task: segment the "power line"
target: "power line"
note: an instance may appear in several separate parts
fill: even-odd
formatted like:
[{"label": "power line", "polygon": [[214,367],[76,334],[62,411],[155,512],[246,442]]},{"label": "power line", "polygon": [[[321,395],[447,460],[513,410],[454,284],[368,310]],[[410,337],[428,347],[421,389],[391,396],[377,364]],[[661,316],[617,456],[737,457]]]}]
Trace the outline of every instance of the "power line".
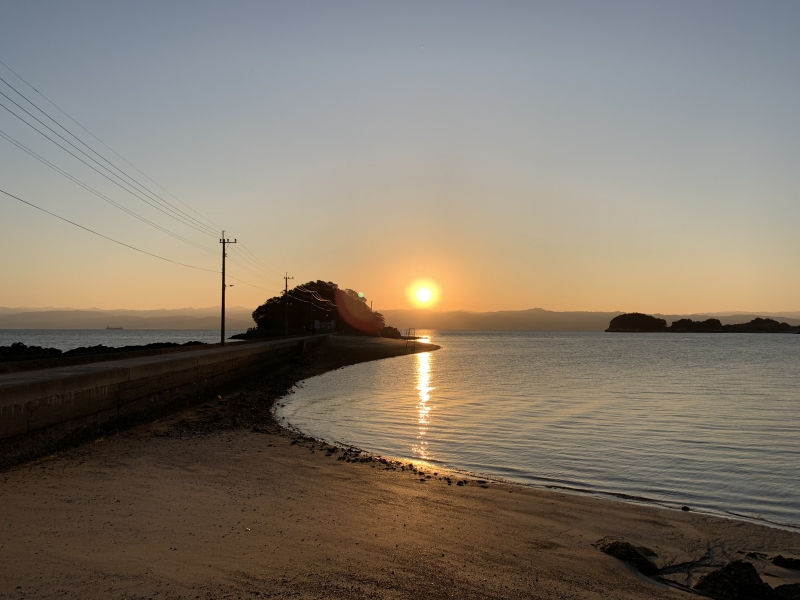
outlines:
[{"label": "power line", "polygon": [[133,191],[123,186],[118,182],[112,179],[88,163],[54,140],[8,108],[5,104],[0,103],[1,107],[59,147],[84,164],[128,193],[143,201],[150,206],[183,224],[192,228],[199,232],[216,238],[216,234],[212,234],[195,226],[191,223],[184,221],[172,214],[167,212],[157,205],[150,202]]},{"label": "power line", "polygon": [[[146,195],[158,203],[153,196],[159,199],[164,207],[194,222],[199,226],[213,230],[212,228],[176,207],[126,173],[88,145],[61,124],[0,76],[1,81],[27,102],[51,121],[100,158],[139,187],[138,191]],[[6,98],[53,133],[101,167],[128,185],[132,185],[87,154],[24,108],[4,93],[0,93]]]},{"label": "power line", "polygon": [[[214,273],[218,273],[218,271],[207,269],[186,264],[145,251],[125,243],[119,241],[81,225],[67,219],[31,203],[5,191],[0,188],[0,192],[27,205],[84,230],[115,243],[144,254],[178,265],[198,270]],[[226,273],[227,277],[255,288],[267,291],[271,291],[266,288],[261,287],[241,279],[234,277]]]},{"label": "power line", "polygon": [[237,250],[237,255],[253,267],[260,270],[265,271],[265,269],[255,262],[246,254],[242,252]]},{"label": "power line", "polygon": [[332,307],[328,307],[320,306],[310,301],[302,299],[292,295],[291,291],[287,292],[288,297],[294,300],[308,304],[309,304],[321,310],[328,311],[333,310],[331,309],[337,305],[332,305]]},{"label": "power line", "polygon": [[[7,81],[0,76],[1,81],[29,104],[78,142],[133,183],[130,183],[78,147],[38,118],[5,93],[0,94],[37,122],[118,180],[112,179],[107,175],[91,165],[19,115],[0,102],[0,106],[66,152],[125,191],[175,220],[200,232],[215,237],[218,226],[163,187],[109,146],[67,113],[4,62],[0,60],[1,64],[57,110],[128,165],[194,213],[216,228],[216,230],[183,211],[138,181],[82,140]],[[8,141],[38,160],[102,199],[137,219],[169,235],[205,251],[214,252],[210,249],[178,235],[143,217],[87,185],[9,136],[0,132]],[[278,273],[278,271],[268,265],[242,244],[245,253],[236,251],[241,258],[256,268],[261,268]],[[107,237],[47,211],[41,210],[102,237]],[[233,262],[256,277],[260,276],[231,257]],[[148,253],[109,238],[111,240],[141,252]],[[254,287],[259,287],[242,280],[236,280]],[[160,256],[152,255],[163,260],[175,262]],[[139,195],[140,193],[148,197],[151,202]],[[12,195],[21,202],[27,202]]]},{"label": "power line", "polygon": [[242,244],[242,247],[246,252],[267,269],[279,274],[281,272],[268,265],[256,256],[253,252],[249,250],[246,245]]},{"label": "power line", "polygon": [[[118,179],[124,184],[132,188],[137,192],[141,192],[139,190],[93,158],[72,143],[39,119],[7,95],[0,90],[0,94],[44,127],[103,169]],[[111,181],[122,187],[117,181],[113,180],[106,175],[90,165],[62,146],[4,105],[0,104],[4,108],[9,112],[57,145],[85,164]],[[182,217],[170,206],[160,203],[152,197],[141,191],[149,198],[166,209],[171,209],[175,216],[162,210],[166,214],[182,220],[188,225],[200,230],[199,227]],[[122,188],[140,198],[141,197],[124,187]],[[199,224],[212,232],[211,228],[203,224]]]},{"label": "power line", "polygon": [[214,273],[219,273],[218,271],[202,268],[172,260],[140,249],[125,243],[119,241],[62,217],[5,191],[0,188],[0,192],[10,197],[36,209],[68,223],[86,231],[120,245],[136,251],[159,259],[168,262],[189,268]]},{"label": "power line", "polygon": [[163,187],[101,140],[62,109],[30,83],[0,59],[0,63],[35,92],[75,124],[114,154],[166,193],[182,204],[187,208],[202,218],[217,230],[222,228],[185,203]]},{"label": "power line", "polygon": [[320,296],[316,291],[310,290],[303,285],[295,286],[292,291],[298,291],[310,294],[314,299],[322,303],[328,304],[334,306],[336,305],[331,301],[327,299]]},{"label": "power line", "polygon": [[[252,253],[246,254],[237,247],[235,245],[234,249],[236,252],[237,257],[247,262],[249,266],[261,271],[263,272],[255,272],[237,261],[233,261],[253,275],[259,278],[267,278],[278,273],[274,270],[265,268],[258,263],[251,257]],[[239,245],[244,247],[240,240]],[[232,257],[231,260],[235,260]]]},{"label": "power line", "polygon": [[230,275],[231,274],[226,274],[226,277],[237,281],[241,283],[243,283],[252,287],[266,291],[270,291],[269,289],[258,286],[248,282],[244,280],[239,279]]},{"label": "power line", "polygon": [[309,294],[317,300],[321,302],[330,304],[336,306],[333,302],[327,299],[322,297],[314,290],[310,290],[303,285],[299,285],[294,288],[294,290],[298,290]]},{"label": "power line", "polygon": [[88,191],[126,213],[143,222],[173,237],[198,248],[213,253],[214,251],[209,248],[176,234],[141,216],[119,203],[109,198],[52,163],[1,130],[0,131],[0,137],[2,137],[37,160],[41,162]]},{"label": "power line", "polygon": [[[26,148],[20,143],[5,134],[4,137],[30,154],[41,160],[56,170],[88,190],[111,203],[129,214],[138,218],[171,235],[207,251],[213,251],[170,232],[140,216],[103,195],[75,178],[54,165],[34,152]],[[4,104],[0,103],[0,106],[22,121],[24,123],[61,148],[75,158],[93,170],[125,191],[133,195],[152,207],[167,215],[183,224],[193,228],[201,233],[206,233],[206,235],[212,235],[195,227],[191,224],[179,219],[173,215],[162,210],[157,206],[149,202],[137,194],[124,187],[98,170],[57,142],[5,106]],[[75,223],[47,211],[14,196],[11,196],[17,199],[56,217],[93,233],[102,237],[107,237]],[[112,239],[108,237],[107,239],[126,246],[138,251],[145,253],[164,260],[192,268],[200,269],[199,267],[195,267],[167,259],[147,252]],[[231,257],[232,261],[256,277],[260,277],[258,274],[248,269],[243,265]],[[243,280],[236,279],[236,280],[256,288],[270,291],[250,283]],[[10,195],[7,192],[2,192]]]},{"label": "power line", "polygon": [[299,285],[294,288],[299,290],[310,294],[316,297],[321,300],[328,301],[330,301],[329,300],[322,298],[317,291],[309,289],[303,285]]},{"label": "power line", "polygon": [[[138,194],[139,190],[135,188],[132,188],[136,191],[132,191],[126,187],[122,185],[117,181],[109,177],[104,173],[100,171],[75,154],[45,133],[40,130],[35,126],[30,123],[0,102],[0,106],[27,125],[33,129],[66,152],[96,172],[116,185],[125,191],[141,200],[147,204],[181,223],[209,236],[214,235],[215,238],[217,234],[212,234],[207,231],[200,229],[193,223],[187,220],[181,216],[186,214],[179,210],[180,214],[173,214],[169,213],[164,210],[159,206],[150,202]],[[91,160],[96,164],[101,167],[106,171],[118,179],[127,186],[134,187],[127,182],[111,171],[106,167],[77,147],[68,140],[48,126],[12,99],[2,92],[0,94],[10,101],[21,110],[23,111],[43,126],[63,140],[68,144],[80,152],[85,156]],[[82,141],[67,130],[43,111],[37,106],[20,93],[3,79],[0,76],[0,80],[7,85],[21,96],[32,105],[38,109],[60,127],[66,131],[76,139],[80,142],[83,143]],[[124,210],[130,214],[135,214],[123,208],[117,204],[95,191],[92,192],[99,195],[116,206]],[[262,265],[267,265],[257,257],[247,248],[247,252],[251,255]],[[200,223],[195,219],[191,217],[188,218],[191,218],[201,226],[207,229],[211,229],[207,225]],[[213,252],[212,250],[206,248],[192,242],[187,242],[193,245],[197,245],[205,250]],[[94,152],[104,160],[106,159],[97,153],[84,143],[85,146]],[[69,177],[74,180],[76,179],[68,175],[64,172],[62,170],[58,169],[62,174]],[[166,231],[164,229],[148,221],[147,222],[155,227],[160,228],[162,231]],[[187,241],[183,238],[174,234],[167,232],[171,235],[180,239]],[[47,164],[53,168],[58,168],[54,167],[48,160]],[[156,202],[158,202],[153,198],[149,196],[147,197]],[[258,274],[248,271],[252,274],[258,277]],[[118,168],[108,161],[107,162],[116,168]],[[84,187],[90,187],[83,184],[79,183],[80,185],[84,185]],[[247,270],[242,264],[238,265],[241,266]],[[136,216],[142,220],[146,219]],[[180,209],[174,209],[173,212],[174,212]],[[22,146],[19,142],[16,143]],[[124,171],[119,170],[124,174]],[[242,256],[244,259],[245,257],[243,254]],[[29,155],[30,153],[33,151],[29,151]]]},{"label": "power line", "polygon": [[237,265],[241,268],[257,278],[262,278],[263,276],[251,270],[244,265],[237,261],[233,256],[229,256],[229,258],[233,263]]}]

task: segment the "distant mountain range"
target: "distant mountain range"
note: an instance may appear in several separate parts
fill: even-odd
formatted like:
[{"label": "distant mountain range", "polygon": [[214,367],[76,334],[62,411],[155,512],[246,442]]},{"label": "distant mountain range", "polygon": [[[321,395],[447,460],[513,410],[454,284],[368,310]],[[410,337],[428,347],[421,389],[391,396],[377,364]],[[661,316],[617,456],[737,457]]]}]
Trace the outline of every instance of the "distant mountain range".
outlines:
[{"label": "distant mountain range", "polygon": [[[604,331],[615,316],[622,314],[622,311],[608,312],[557,312],[537,308],[528,310],[514,311],[483,312],[416,310],[381,310],[388,324],[403,330],[409,327],[421,329],[493,331],[491,330],[528,331]],[[756,317],[769,317],[794,325],[800,325],[800,310],[781,313],[720,313],[672,315],[656,314],[656,317],[665,319],[668,323],[683,318],[690,318],[696,321],[711,318],[718,318],[723,324],[746,323]]]},{"label": "distant mountain range", "polygon": [[[124,309],[108,310],[95,308],[83,310],[64,308],[19,308],[0,307],[0,329],[104,329],[108,326],[130,329],[218,329],[220,307],[148,310],[130,310]],[[494,330],[545,331],[604,331],[609,325],[610,320],[623,312],[558,312],[537,308],[528,310],[487,312],[412,310],[381,310],[388,324],[403,330],[409,327],[421,329],[489,331]],[[659,314],[653,315],[670,323],[681,318],[691,318],[694,322],[717,317],[724,325],[747,322],[757,317],[769,317],[794,325],[800,325],[800,311],[787,311],[782,313],[716,313],[671,315]],[[226,311],[226,328],[244,330],[255,325],[251,317],[252,309],[241,307],[229,307]]]},{"label": "distant mountain range", "polygon": [[[64,308],[16,308],[0,307],[0,329],[104,329],[108,326],[129,329],[143,329],[166,330],[170,329],[189,330],[218,329],[220,325],[220,307],[148,310],[112,310],[96,309],[79,310]],[[252,309],[241,307],[229,307],[226,311],[226,329],[231,330],[239,329],[244,330],[255,325],[251,317]]]}]

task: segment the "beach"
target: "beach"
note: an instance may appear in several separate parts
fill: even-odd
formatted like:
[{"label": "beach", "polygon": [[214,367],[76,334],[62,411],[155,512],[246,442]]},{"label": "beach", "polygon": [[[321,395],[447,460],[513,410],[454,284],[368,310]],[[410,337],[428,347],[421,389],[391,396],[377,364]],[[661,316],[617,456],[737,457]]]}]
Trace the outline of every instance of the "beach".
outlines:
[{"label": "beach", "polygon": [[[800,581],[799,573],[773,566],[767,559],[777,554],[800,556],[800,533],[697,513],[534,488],[424,468],[334,447],[282,428],[271,419],[270,408],[296,381],[353,363],[404,354],[405,341],[335,336],[297,363],[247,387],[187,411],[0,473],[3,506],[0,518],[0,596],[11,598],[658,598],[688,597],[686,592],[648,578],[597,548],[604,541],[620,540],[652,549],[656,566],[685,565],[668,575],[676,584],[690,585],[704,574],[732,560],[748,558],[772,587]],[[436,350],[417,343],[417,351]]]}]

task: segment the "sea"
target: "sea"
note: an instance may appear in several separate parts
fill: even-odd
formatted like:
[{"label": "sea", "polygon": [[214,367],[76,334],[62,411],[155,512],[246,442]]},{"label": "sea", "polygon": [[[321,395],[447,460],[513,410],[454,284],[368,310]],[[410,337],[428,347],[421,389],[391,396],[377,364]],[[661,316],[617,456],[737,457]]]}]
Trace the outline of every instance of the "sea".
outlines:
[{"label": "sea", "polygon": [[[85,330],[33,329],[0,329],[0,346],[8,346],[16,342],[21,342],[28,346],[39,346],[45,348],[54,348],[65,351],[80,347],[95,346],[99,344],[110,347],[119,347],[163,342],[184,343],[190,341],[198,341],[206,343],[220,343],[220,330],[115,330],[95,329]],[[244,331],[239,329],[226,331],[226,338]]]},{"label": "sea", "polygon": [[550,332],[476,332],[422,331],[440,350],[349,366],[301,382],[275,409],[279,421],[314,437],[399,459],[539,487],[608,497],[755,521],[785,528],[800,529],[800,334],[661,334]]}]

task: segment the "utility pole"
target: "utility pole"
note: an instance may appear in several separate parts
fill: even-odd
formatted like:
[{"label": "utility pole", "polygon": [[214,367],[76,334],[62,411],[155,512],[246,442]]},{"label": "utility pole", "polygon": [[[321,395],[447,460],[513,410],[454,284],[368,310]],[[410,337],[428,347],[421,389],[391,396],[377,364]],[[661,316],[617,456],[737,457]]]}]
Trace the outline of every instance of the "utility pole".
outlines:
[{"label": "utility pole", "polygon": [[284,306],[285,319],[284,328],[284,336],[288,338],[288,281],[294,279],[294,277],[289,277],[287,271],[284,277],[285,281]]},{"label": "utility pole", "polygon": [[225,238],[225,232],[223,229],[222,234],[222,238],[219,240],[222,245],[222,285],[221,308],[221,345],[225,346],[225,294],[226,290],[225,269],[226,245],[236,243],[236,238],[232,241]]}]

